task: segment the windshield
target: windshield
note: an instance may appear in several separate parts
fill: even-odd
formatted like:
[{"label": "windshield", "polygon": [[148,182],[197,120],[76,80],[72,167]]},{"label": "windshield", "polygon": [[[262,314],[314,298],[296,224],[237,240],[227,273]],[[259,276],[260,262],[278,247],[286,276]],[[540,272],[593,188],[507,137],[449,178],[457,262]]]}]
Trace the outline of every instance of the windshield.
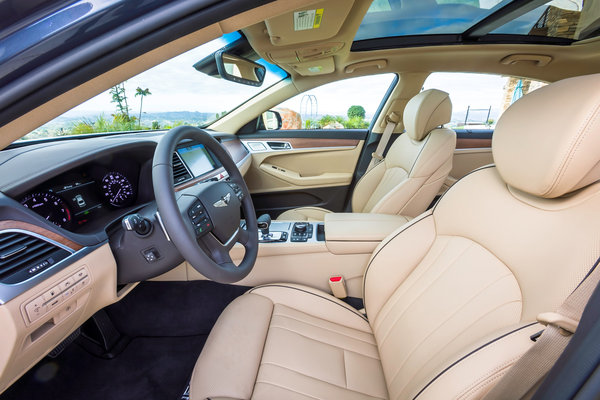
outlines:
[{"label": "windshield", "polygon": [[239,39],[241,34],[234,32],[200,46],[165,62],[117,85],[72,109],[21,138],[20,141],[55,137],[108,132],[127,132],[145,130],[162,130],[181,125],[188,125],[204,127],[223,116],[260,92],[288,76],[286,71],[261,59],[256,61],[266,67],[266,76],[261,87],[248,86],[209,76],[194,69],[193,65],[226,45]]}]

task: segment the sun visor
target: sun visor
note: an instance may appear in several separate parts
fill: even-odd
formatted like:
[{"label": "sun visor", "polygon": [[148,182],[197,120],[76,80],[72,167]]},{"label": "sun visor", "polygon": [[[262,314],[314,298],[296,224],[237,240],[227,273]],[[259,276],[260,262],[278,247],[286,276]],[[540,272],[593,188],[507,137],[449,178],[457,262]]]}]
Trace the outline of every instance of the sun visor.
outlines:
[{"label": "sun visor", "polygon": [[340,1],[332,0],[315,2],[313,4],[279,16],[266,20],[265,22],[271,43],[276,46],[282,46],[300,43],[305,43],[315,41],[321,41],[329,39],[336,35],[340,30],[354,3],[353,0]]}]

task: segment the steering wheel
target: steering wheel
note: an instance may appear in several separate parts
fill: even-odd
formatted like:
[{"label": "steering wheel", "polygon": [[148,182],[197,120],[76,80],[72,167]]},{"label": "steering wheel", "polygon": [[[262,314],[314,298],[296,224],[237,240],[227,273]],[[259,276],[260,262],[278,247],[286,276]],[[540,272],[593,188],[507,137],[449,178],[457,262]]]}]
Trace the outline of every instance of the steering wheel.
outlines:
[{"label": "steering wheel", "polygon": [[[184,258],[201,274],[212,280],[223,283],[230,283],[238,281],[248,275],[255,263],[258,250],[258,227],[254,208],[248,189],[238,168],[226,150],[208,133],[198,128],[187,126],[181,126],[173,129],[163,136],[155,151],[152,168],[153,187],[161,219],[170,238]],[[185,139],[192,139],[195,144],[202,144],[215,155],[229,175],[230,180],[200,183],[175,193],[172,160],[176,146]],[[228,253],[237,242],[245,246],[245,254],[240,264],[236,266]],[[242,206],[246,222],[246,229],[240,227],[240,210]]]}]

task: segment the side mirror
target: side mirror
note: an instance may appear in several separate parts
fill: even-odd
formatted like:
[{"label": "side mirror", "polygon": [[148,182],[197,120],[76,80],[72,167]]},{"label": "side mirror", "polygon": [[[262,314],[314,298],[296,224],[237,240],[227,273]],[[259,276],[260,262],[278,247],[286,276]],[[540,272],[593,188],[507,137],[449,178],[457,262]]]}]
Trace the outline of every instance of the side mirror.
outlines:
[{"label": "side mirror", "polygon": [[262,115],[263,123],[266,130],[278,130],[282,128],[282,118],[280,113],[276,111],[272,110],[267,110]]},{"label": "side mirror", "polygon": [[266,73],[266,67],[247,59],[221,51],[217,51],[215,54],[215,60],[219,74],[223,79],[246,85],[257,86],[261,86],[264,80]]}]

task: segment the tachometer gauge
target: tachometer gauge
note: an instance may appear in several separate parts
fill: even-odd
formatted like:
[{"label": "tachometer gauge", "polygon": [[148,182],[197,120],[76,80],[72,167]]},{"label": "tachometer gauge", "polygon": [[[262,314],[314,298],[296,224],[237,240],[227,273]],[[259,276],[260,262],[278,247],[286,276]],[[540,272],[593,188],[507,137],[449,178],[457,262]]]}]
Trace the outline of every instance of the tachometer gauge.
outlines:
[{"label": "tachometer gauge", "polygon": [[132,185],[128,179],[122,174],[118,172],[110,172],[106,174],[102,180],[101,187],[103,194],[110,204],[116,207],[122,207],[128,205],[134,201],[134,190]]},{"label": "tachometer gauge", "polygon": [[56,194],[49,192],[39,192],[30,194],[21,200],[21,204],[37,213],[49,221],[61,227],[67,227],[71,222],[71,213],[66,203]]}]

